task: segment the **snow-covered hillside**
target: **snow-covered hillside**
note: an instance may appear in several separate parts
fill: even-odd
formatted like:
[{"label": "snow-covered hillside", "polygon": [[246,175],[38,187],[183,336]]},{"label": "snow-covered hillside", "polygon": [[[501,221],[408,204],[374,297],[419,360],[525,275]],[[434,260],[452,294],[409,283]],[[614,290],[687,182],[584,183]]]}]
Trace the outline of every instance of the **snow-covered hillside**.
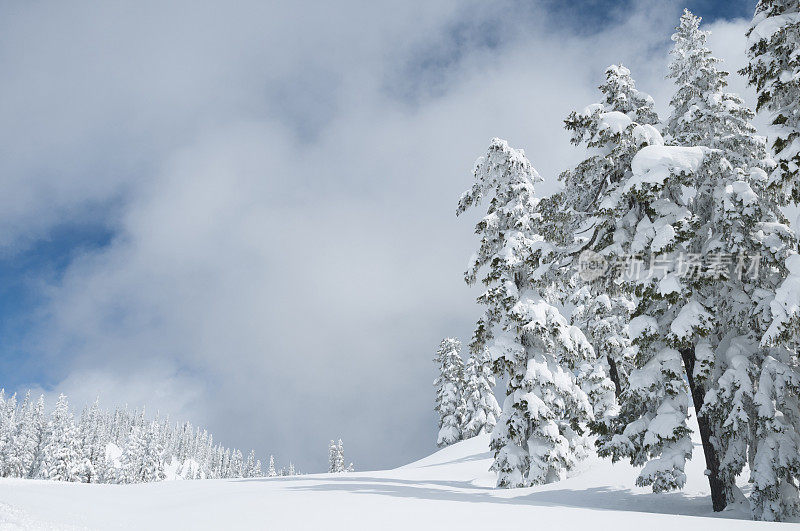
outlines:
[{"label": "snow-covered hillside", "polygon": [[323,474],[290,477],[226,480],[176,481],[126,485],[70,483],[38,480],[0,479],[0,529],[327,529],[515,529],[520,528],[645,530],[672,529],[709,531],[764,528],[775,529],[797,525],[746,521],[746,512],[734,509],[712,516],[707,484],[702,475],[703,461],[700,446],[695,443],[695,458],[690,462],[689,481],[683,492],[656,495],[632,486],[636,473],[629,465],[591,458],[583,463],[581,469],[564,481],[544,486],[522,489],[494,490],[494,475],[486,471],[491,461],[487,448],[488,436],[483,435],[453,445],[417,462],[392,470],[331,475]]}]

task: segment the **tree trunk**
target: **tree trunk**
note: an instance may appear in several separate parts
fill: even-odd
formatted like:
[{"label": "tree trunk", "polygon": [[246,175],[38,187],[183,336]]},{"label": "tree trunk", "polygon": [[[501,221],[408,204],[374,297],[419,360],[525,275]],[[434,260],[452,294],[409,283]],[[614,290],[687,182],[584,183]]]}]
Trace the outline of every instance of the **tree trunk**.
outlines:
[{"label": "tree trunk", "polygon": [[709,421],[705,416],[700,414],[704,402],[705,390],[700,384],[694,381],[695,354],[694,347],[680,350],[684,364],[696,413],[706,464],[707,474],[710,486],[713,510],[717,512],[722,511],[727,505],[725,485],[720,478],[719,471],[719,458],[716,450],[711,442],[711,429]]},{"label": "tree trunk", "polygon": [[609,365],[609,376],[615,386],[615,396],[619,402],[621,396],[622,390],[620,379],[617,367],[615,362],[611,356],[607,356],[607,360]]}]

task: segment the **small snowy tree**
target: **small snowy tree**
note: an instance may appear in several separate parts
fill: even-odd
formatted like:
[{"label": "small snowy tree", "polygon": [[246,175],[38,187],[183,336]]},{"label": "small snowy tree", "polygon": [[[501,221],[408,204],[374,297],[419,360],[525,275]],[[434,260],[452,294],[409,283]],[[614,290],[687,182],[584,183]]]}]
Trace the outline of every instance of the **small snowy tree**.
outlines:
[{"label": "small snowy tree", "polygon": [[784,204],[790,201],[800,202],[800,0],[759,0],[754,17],[748,32],[749,64],[741,72],[757,90],[758,99],[757,110],[765,110],[772,115],[772,147],[777,164],[771,174],[768,188],[776,191],[779,201]]},{"label": "small snowy tree", "polygon": [[276,477],[277,475],[275,467],[274,459],[274,455],[270,455],[267,476],[270,477]]},{"label": "small snowy tree", "polygon": [[258,477],[258,475],[255,471],[255,465],[256,461],[255,452],[252,448],[243,466],[243,477],[248,478],[254,477]]},{"label": "small snowy tree", "polygon": [[329,444],[329,467],[328,472],[333,473],[337,472],[338,448],[334,440],[331,440]]},{"label": "small snowy tree", "polygon": [[47,418],[44,412],[44,398],[41,394],[36,404],[32,409],[30,416],[31,429],[33,433],[31,445],[32,449],[32,458],[28,468],[24,477],[32,478],[39,477],[44,456],[44,452],[47,439],[49,435],[48,430]]},{"label": "small snowy tree", "polygon": [[495,426],[501,411],[493,391],[495,382],[491,366],[491,359],[488,352],[484,350],[479,354],[472,354],[467,363],[465,370],[464,394],[465,398],[465,413],[461,430],[463,439],[470,438],[483,433],[491,433]]},{"label": "small snowy tree", "polygon": [[0,476],[5,477],[9,476],[9,461],[13,453],[16,406],[16,394],[5,400],[5,391],[0,389]]},{"label": "small snowy tree", "polygon": [[18,405],[15,397],[11,397],[6,403],[6,410],[3,423],[7,425],[5,432],[3,449],[0,453],[0,461],[3,466],[3,475],[13,477],[23,477],[32,458],[29,441],[33,438],[32,427],[30,423],[30,391],[26,394],[23,403]]},{"label": "small snowy tree", "polygon": [[338,439],[337,452],[335,464],[335,468],[336,468],[335,472],[341,473],[346,471],[345,466],[345,460],[344,456],[343,443],[342,439]]},{"label": "small snowy tree", "polygon": [[234,449],[231,454],[231,466],[230,464],[231,472],[231,477],[238,478],[243,477],[243,458],[242,453],[239,449]]},{"label": "small snowy tree", "polygon": [[441,343],[434,360],[439,366],[439,375],[434,382],[436,389],[436,402],[435,409],[439,414],[439,431],[436,444],[441,447],[447,446],[462,439],[461,427],[464,413],[463,380],[463,363],[460,352],[461,344],[456,338],[444,338]]},{"label": "small snowy tree", "polygon": [[46,479],[65,481],[80,481],[80,467],[82,460],[73,417],[69,409],[68,402],[66,396],[61,394],[51,416],[48,428],[48,438],[44,450],[44,455],[42,467],[42,476]]},{"label": "small snowy tree", "polygon": [[81,452],[84,460],[82,478],[87,482],[100,482],[105,475],[107,466],[105,453],[107,441],[99,409],[99,398],[82,416],[79,431],[79,435],[81,443]]}]

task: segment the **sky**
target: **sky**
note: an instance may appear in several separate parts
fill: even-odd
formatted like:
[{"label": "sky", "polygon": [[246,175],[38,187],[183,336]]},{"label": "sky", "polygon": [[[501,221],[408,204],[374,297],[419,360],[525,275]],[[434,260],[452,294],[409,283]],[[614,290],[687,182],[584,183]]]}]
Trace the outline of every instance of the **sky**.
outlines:
[{"label": "sky", "polygon": [[[359,469],[398,466],[435,450],[436,418],[433,409],[434,352],[442,336],[457,336],[466,342],[481,311],[474,301],[478,291],[463,284],[463,270],[477,242],[472,232],[476,215],[455,218],[456,199],[470,186],[473,163],[496,135],[523,149],[545,179],[538,191],[544,196],[558,188],[557,174],[582,158],[561,125],[569,112],[597,101],[605,66],[621,62],[630,68],[639,88],[653,95],[663,117],[673,88],[665,78],[669,38],[684,6],[703,16],[712,49],[733,73],[744,64],[744,33],[755,2],[701,0],[685,3],[669,1],[495,2],[441,0],[436,2],[81,2],[0,2],[0,180],[0,386],[12,391],[30,388],[51,396],[64,391],[76,407],[97,397],[107,408],[125,404],[208,427],[217,442],[293,462],[310,473],[326,468],[328,439],[343,438],[347,456]],[[732,74],[730,87],[751,102],[754,97],[740,76]]]}]

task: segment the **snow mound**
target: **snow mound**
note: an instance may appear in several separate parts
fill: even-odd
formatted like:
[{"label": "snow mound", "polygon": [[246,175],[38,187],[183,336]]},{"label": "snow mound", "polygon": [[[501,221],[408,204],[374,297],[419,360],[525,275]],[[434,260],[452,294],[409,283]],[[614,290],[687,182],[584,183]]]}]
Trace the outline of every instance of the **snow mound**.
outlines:
[{"label": "snow mound", "polygon": [[785,27],[791,25],[796,24],[800,22],[800,13],[787,13],[765,18],[753,27],[750,35],[748,39],[748,48],[754,45],[759,41],[763,39],[767,40],[773,37],[773,35]]},{"label": "snow mound", "polygon": [[614,134],[621,134],[633,121],[624,113],[617,111],[611,111],[609,112],[605,112],[600,114],[600,129],[609,129]]},{"label": "snow mound", "polygon": [[117,468],[121,468],[121,458],[123,451],[119,446],[114,443],[109,443],[106,445],[105,452],[106,460],[112,467]]},{"label": "snow mound", "polygon": [[662,184],[672,174],[684,173],[689,174],[697,171],[704,158],[707,148],[699,147],[689,147],[652,145],[641,148],[634,157],[631,164],[633,176],[626,186],[626,191],[632,188],[637,188],[645,183]]}]

